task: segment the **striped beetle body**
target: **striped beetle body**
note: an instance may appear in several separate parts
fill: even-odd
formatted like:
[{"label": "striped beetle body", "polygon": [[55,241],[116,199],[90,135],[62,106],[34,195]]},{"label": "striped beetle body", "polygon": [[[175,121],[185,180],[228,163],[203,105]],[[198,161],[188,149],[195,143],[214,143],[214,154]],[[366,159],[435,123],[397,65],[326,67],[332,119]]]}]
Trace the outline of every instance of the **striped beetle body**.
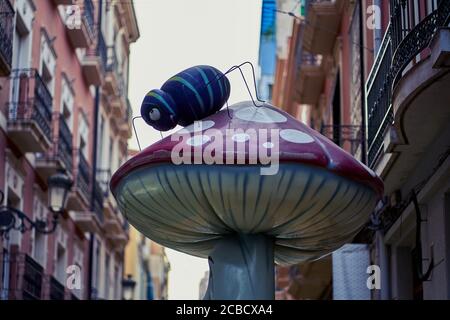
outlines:
[{"label": "striped beetle body", "polygon": [[160,89],[151,90],[145,97],[141,107],[141,114],[145,122],[156,129],[162,131],[166,131],[174,128],[177,124],[185,126],[202,119],[217,112],[225,104],[229,97],[230,93],[230,83],[226,76],[220,71],[212,66],[202,65],[189,68],[175,75],[165,82]]}]

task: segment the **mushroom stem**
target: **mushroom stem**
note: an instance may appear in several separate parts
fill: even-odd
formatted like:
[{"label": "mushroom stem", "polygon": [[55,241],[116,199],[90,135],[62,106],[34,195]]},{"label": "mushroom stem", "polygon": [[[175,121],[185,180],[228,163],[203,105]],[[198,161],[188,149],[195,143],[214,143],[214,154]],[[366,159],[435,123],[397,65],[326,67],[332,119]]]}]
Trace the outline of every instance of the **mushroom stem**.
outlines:
[{"label": "mushroom stem", "polygon": [[275,287],[274,260],[274,243],[272,238],[261,234],[248,235],[238,234],[223,237],[217,244],[209,256],[209,261],[210,273],[208,287],[204,300],[273,300]]}]

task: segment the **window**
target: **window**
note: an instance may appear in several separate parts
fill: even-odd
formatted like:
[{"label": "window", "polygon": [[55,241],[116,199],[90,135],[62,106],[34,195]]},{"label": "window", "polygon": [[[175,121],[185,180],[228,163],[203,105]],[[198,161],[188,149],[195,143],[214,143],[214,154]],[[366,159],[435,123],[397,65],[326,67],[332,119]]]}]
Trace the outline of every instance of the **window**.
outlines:
[{"label": "window", "polygon": [[427,15],[431,13],[437,9],[438,5],[438,0],[426,0],[426,9]]},{"label": "window", "polygon": [[55,274],[56,278],[60,283],[65,284],[66,277],[67,257],[66,249],[67,245],[67,235],[63,229],[61,225],[57,226],[56,236],[57,240],[56,249],[56,263]]},{"label": "window", "polygon": [[47,33],[44,30],[41,35],[41,43],[40,62],[40,66],[39,73],[42,79],[50,93],[53,97],[54,92],[55,76],[56,60],[56,56],[54,51],[49,37]]},{"label": "window", "polygon": [[[34,14],[32,10],[28,1],[19,0],[15,2],[15,11],[16,13],[15,32],[13,48],[13,69],[18,68],[30,68],[30,61],[32,38],[32,22],[34,18]],[[22,10],[18,10],[20,6]]]},{"label": "window", "polygon": [[114,140],[113,139],[111,136],[109,139],[109,158],[108,167],[110,168],[112,167],[113,159]]},{"label": "window", "polygon": [[73,115],[74,97],[72,88],[69,80],[68,79],[66,74],[63,74],[62,80],[61,91],[61,108],[60,106],[61,113],[68,127],[72,132],[73,130]]},{"label": "window", "polygon": [[87,118],[84,112],[81,111],[79,114],[79,119],[78,123],[79,123],[78,127],[79,137],[79,149],[80,151],[84,156],[86,159],[88,156],[88,147],[87,147],[89,139],[89,130]]},{"label": "window", "polygon": [[111,255],[107,254],[105,260],[105,271],[104,294],[105,299],[109,299],[110,297],[110,256]]},{"label": "window", "polygon": [[[47,235],[37,232],[33,229],[32,237],[33,241],[32,254],[33,258],[43,267],[45,268],[46,264],[47,246],[47,239],[48,239]],[[33,211],[34,219],[46,220],[48,211],[43,201],[40,198],[35,196],[34,198]]]},{"label": "window", "polygon": [[92,298],[95,299],[98,297],[98,291],[100,280],[100,266],[101,246],[101,242],[97,239],[96,238],[94,244],[94,248],[93,267],[93,272],[94,270],[93,278],[92,283],[93,281],[93,286],[91,294],[92,294]]},{"label": "window", "polygon": [[[73,264],[77,266],[81,272],[80,276],[82,277],[83,271],[83,262],[84,256],[83,252],[81,248],[82,248],[79,244],[75,244],[74,247],[74,251]],[[79,298],[81,298],[82,289],[82,285],[80,289],[75,289],[77,288],[72,289],[72,293]],[[82,280],[82,279],[83,278],[79,279]],[[81,281],[80,281],[81,283],[83,282]]]}]

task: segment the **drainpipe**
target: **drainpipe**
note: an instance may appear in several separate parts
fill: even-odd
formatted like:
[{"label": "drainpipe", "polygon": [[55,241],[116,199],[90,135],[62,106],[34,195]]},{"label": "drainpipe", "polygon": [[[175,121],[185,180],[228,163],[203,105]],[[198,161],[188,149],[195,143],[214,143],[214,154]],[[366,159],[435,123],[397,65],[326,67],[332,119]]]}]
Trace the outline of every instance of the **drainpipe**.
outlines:
[{"label": "drainpipe", "polygon": [[[98,123],[99,114],[100,96],[100,86],[96,86],[95,89],[94,114],[93,139],[94,142],[92,148],[93,153],[92,160],[92,184],[91,189],[90,210],[93,211],[95,210],[95,196],[97,165],[97,157]],[[91,232],[90,234],[89,253],[88,278],[88,300],[92,300],[93,278],[93,269],[94,251],[95,233]],[[102,12],[102,8],[103,0],[99,0],[98,7],[98,19],[97,24],[101,33]],[[97,53],[99,52],[99,48],[97,43]]]}]

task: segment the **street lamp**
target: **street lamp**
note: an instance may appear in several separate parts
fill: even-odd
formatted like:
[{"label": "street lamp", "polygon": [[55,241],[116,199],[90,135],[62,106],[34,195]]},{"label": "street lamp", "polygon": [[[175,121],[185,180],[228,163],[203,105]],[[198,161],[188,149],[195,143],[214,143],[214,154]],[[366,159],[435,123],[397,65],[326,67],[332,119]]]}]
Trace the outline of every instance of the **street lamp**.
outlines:
[{"label": "street lamp", "polygon": [[123,299],[126,300],[133,300],[134,296],[134,290],[136,283],[133,279],[132,275],[130,274],[128,274],[126,279],[123,279],[122,281],[123,293]]},{"label": "street lamp", "polygon": [[[11,229],[17,230],[23,233],[34,228],[38,233],[49,234],[54,232],[57,226],[59,217],[64,210],[67,200],[68,194],[72,185],[72,180],[67,175],[62,172],[59,172],[48,178],[48,206],[53,215],[51,221],[49,222],[45,219],[37,219],[33,221],[23,212],[13,207],[10,207],[6,204],[0,205],[0,237],[7,237]],[[3,203],[4,197],[4,193],[0,189],[0,203]]]}]

